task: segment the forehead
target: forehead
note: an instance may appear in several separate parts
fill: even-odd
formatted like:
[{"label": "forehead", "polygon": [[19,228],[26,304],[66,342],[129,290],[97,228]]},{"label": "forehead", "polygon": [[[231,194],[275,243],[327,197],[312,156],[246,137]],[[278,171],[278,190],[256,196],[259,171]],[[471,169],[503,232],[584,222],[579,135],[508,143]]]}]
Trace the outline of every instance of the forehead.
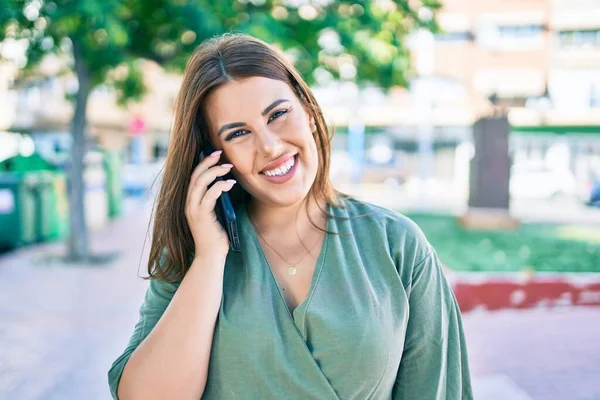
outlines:
[{"label": "forehead", "polygon": [[207,98],[205,108],[206,116],[210,124],[214,127],[222,124],[234,122],[245,122],[245,118],[260,116],[263,110],[276,100],[281,99],[295,100],[295,94],[287,83],[278,80],[261,77],[252,77],[239,80],[235,80],[227,83],[216,90]]}]

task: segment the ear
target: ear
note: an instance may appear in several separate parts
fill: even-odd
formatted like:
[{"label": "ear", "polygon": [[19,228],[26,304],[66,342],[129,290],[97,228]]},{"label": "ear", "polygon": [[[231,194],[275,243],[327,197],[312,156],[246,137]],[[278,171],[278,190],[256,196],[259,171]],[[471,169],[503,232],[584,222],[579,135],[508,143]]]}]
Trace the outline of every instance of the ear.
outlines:
[{"label": "ear", "polygon": [[316,127],[316,123],[314,117],[311,116],[310,118],[310,122],[311,132],[313,133],[315,132],[317,128]]}]

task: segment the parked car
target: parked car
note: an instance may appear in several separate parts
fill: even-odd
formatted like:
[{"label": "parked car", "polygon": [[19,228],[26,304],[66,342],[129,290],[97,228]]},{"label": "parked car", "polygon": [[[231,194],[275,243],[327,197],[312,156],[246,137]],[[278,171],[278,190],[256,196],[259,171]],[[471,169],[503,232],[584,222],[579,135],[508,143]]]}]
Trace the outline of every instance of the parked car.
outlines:
[{"label": "parked car", "polygon": [[573,174],[569,170],[563,169],[555,169],[549,168],[544,162],[523,162],[513,165],[511,169],[510,188],[510,194],[512,198],[521,199],[546,199],[558,196],[576,196],[576,180]]},{"label": "parked car", "polygon": [[589,199],[586,204],[590,206],[596,207],[600,207],[600,179],[598,179],[593,183]]}]

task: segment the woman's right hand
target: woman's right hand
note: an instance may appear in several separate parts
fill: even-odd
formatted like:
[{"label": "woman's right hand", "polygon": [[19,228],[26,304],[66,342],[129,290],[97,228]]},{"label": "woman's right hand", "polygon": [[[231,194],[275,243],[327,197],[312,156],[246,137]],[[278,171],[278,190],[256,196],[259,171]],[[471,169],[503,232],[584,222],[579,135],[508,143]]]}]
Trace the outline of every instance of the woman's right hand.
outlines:
[{"label": "woman's right hand", "polygon": [[194,170],[191,176],[186,199],[185,214],[195,245],[195,257],[226,256],[229,249],[229,237],[218,221],[215,212],[216,202],[221,194],[230,190],[236,182],[235,180],[217,181],[209,190],[208,187],[217,177],[226,175],[231,170],[232,164],[216,165],[222,152],[218,151],[203,159]]}]

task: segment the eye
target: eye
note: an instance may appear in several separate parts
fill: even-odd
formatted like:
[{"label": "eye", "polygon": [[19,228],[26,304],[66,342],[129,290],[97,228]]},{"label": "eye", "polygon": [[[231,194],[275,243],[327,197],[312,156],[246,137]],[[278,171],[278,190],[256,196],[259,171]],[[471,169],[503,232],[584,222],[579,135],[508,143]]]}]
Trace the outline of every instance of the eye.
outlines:
[{"label": "eye", "polygon": [[227,136],[226,141],[229,141],[235,138],[245,135],[248,131],[246,130],[239,130],[237,131],[236,131]]},{"label": "eye", "polygon": [[268,123],[269,122],[271,122],[271,121],[280,117],[283,115],[288,113],[290,109],[286,109],[282,110],[279,110],[273,113],[269,119]]},{"label": "eye", "polygon": [[[245,135],[250,131],[246,130],[239,130],[232,133],[226,137],[225,141],[229,141],[238,137],[240,137]],[[291,109],[291,106],[289,109],[279,110],[273,113],[270,117],[268,121],[268,123],[274,120],[279,118],[283,115],[288,113]]]}]

